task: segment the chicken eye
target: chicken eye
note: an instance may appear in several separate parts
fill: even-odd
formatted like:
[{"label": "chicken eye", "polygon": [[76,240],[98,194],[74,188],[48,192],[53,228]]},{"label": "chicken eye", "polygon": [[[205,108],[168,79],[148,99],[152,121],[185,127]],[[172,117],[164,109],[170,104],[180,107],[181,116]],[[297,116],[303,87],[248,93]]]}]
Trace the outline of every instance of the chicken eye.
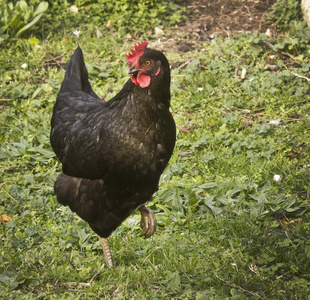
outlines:
[{"label": "chicken eye", "polygon": [[151,61],[147,60],[149,61],[145,61],[145,65],[148,66],[151,64]]}]

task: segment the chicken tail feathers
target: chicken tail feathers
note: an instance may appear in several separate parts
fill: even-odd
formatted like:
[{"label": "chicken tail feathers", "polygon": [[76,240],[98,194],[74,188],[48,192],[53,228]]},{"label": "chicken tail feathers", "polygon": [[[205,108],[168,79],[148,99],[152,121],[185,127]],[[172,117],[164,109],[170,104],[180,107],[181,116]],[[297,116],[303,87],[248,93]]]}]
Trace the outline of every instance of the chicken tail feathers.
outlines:
[{"label": "chicken tail feathers", "polygon": [[84,61],[82,49],[78,46],[67,65],[66,70],[65,77],[63,82],[61,86],[60,93],[64,92],[81,91],[82,91],[92,96],[92,97],[99,98],[92,89],[92,88],[88,80],[88,72]]}]

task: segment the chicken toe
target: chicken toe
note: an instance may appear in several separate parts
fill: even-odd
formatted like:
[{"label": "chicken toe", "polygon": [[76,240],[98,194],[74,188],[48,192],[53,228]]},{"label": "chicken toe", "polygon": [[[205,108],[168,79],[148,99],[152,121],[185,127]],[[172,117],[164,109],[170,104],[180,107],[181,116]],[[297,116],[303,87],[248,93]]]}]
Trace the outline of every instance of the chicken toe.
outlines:
[{"label": "chicken toe", "polygon": [[103,238],[99,236],[99,239],[104,253],[105,261],[107,265],[110,269],[116,267],[116,266],[112,258],[111,252],[108,241],[106,238]]},{"label": "chicken toe", "polygon": [[138,208],[141,214],[141,226],[143,229],[141,235],[147,238],[151,237],[154,233],[155,232],[157,223],[156,220],[154,213],[148,208],[144,205],[143,205]]}]

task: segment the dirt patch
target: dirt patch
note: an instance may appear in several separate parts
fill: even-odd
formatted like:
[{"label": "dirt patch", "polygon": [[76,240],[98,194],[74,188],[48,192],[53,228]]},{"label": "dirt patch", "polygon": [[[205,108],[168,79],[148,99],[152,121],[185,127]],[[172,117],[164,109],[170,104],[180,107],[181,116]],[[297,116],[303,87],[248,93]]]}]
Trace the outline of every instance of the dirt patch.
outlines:
[{"label": "dirt patch", "polygon": [[[212,40],[215,35],[228,36],[243,32],[257,32],[264,33],[268,30],[271,35],[276,35],[276,30],[274,26],[266,23],[265,19],[269,9],[276,0],[231,0],[178,0],[178,5],[185,8],[188,20],[182,24],[175,30],[173,39],[176,40],[176,36],[180,37],[178,42],[174,46],[175,50],[185,52],[193,49],[202,47],[203,43],[208,40]],[[162,41],[165,44],[164,38]]]}]

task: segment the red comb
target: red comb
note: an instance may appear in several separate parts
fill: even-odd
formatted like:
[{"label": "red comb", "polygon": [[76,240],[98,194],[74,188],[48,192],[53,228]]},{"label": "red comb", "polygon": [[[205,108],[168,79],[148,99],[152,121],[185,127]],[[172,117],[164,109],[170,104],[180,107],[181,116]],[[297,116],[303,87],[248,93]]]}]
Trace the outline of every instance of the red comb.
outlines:
[{"label": "red comb", "polygon": [[149,44],[145,41],[141,42],[137,43],[139,44],[134,44],[134,49],[130,49],[130,51],[127,55],[126,53],[126,59],[129,65],[130,66],[134,64],[135,65],[139,59],[139,58],[144,52],[147,47],[147,44]]}]

